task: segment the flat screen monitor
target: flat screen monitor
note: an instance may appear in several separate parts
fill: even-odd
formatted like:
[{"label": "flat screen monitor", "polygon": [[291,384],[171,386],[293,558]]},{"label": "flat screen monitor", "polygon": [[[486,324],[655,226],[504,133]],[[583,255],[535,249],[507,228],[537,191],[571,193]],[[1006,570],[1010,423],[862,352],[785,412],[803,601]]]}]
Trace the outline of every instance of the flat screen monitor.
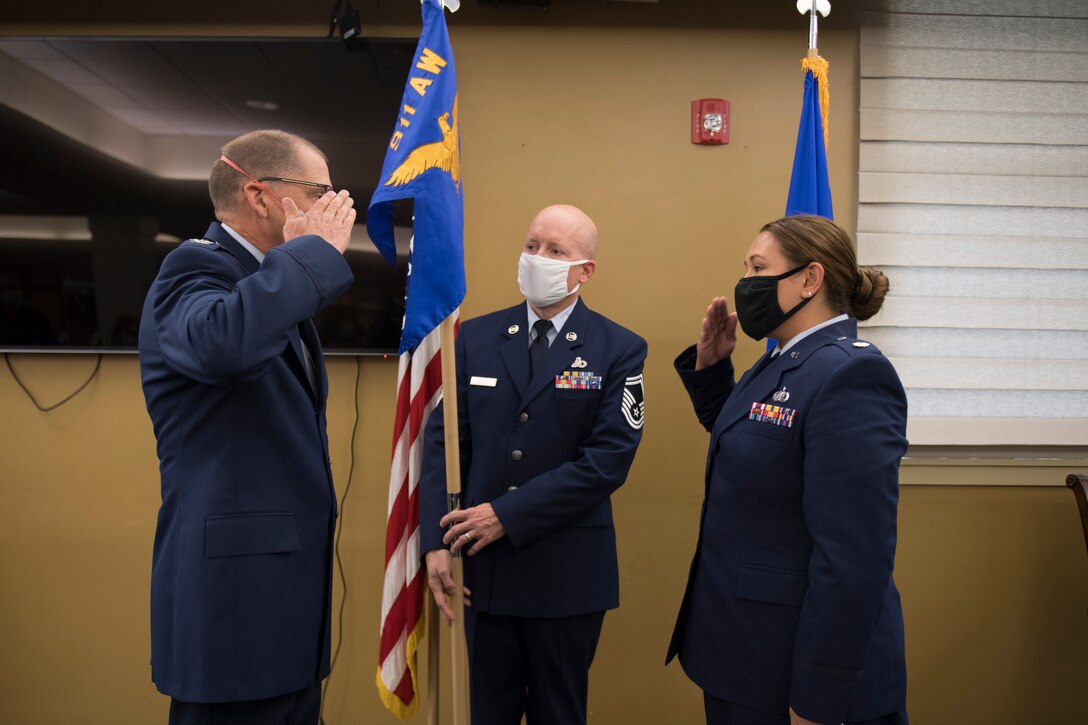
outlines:
[{"label": "flat screen monitor", "polygon": [[398,264],[390,267],[375,250],[361,222],[377,181],[416,44],[416,39],[368,39],[347,45],[339,39],[0,37],[0,74],[6,85],[0,104],[0,326],[0,351],[135,352],[142,302],[163,258],[184,239],[201,237],[213,219],[206,178],[224,142],[258,128],[279,128],[310,139],[327,154],[334,186],[349,189],[361,214],[346,257],[355,274],[355,285],[315,319],[325,352],[389,354],[398,346],[403,315],[411,209],[407,203],[397,209]]}]

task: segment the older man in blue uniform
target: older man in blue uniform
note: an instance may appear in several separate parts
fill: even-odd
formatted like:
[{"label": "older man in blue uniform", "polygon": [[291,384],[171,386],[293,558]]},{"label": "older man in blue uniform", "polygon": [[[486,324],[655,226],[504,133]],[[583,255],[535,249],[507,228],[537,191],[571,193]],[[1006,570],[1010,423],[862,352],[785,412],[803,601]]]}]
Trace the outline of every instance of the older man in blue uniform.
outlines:
[{"label": "older man in blue uniform", "polygon": [[146,299],[138,338],[143,388],[157,440],[162,496],[154,545],[151,590],[152,677],[159,691],[171,696],[171,724],[317,723],[321,681],[329,671],[331,547],[336,509],[326,433],[325,406],[327,388],[320,346],[311,318],[349,288],[353,277],[344,258],[355,216],[348,192],[333,193],[325,156],[306,140],[280,131],[255,131],[226,144],[208,183],[217,218],[202,238],[186,241],[167,256]]},{"label": "older man in blue uniform", "polygon": [[525,714],[529,723],[585,723],[590,668],[606,610],[618,607],[617,554],[610,496],[624,482],[641,438],[643,419],[642,370],[647,349],[644,339],[590,310],[580,299],[580,289],[596,271],[597,229],[588,216],[573,206],[547,206],[532,221],[519,263],[518,282],[527,302],[462,323],[456,347],[458,405],[464,509],[446,514],[442,416],[439,410],[429,419],[421,477],[421,535],[431,591],[447,619],[454,616],[444,596],[454,592],[448,549],[468,554],[464,572],[472,606],[468,619],[471,699],[474,725],[517,725]]}]

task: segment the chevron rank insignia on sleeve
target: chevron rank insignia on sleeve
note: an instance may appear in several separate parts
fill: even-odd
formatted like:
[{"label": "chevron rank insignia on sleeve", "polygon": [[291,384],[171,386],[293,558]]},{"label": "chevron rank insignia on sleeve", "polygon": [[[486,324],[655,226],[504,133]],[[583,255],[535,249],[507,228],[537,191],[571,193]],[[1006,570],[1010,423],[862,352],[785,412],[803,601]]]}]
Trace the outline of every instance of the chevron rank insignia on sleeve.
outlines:
[{"label": "chevron rank insignia on sleeve", "polygon": [[643,428],[644,418],[644,400],[643,373],[626,378],[624,388],[621,407],[621,411],[626,421],[632,428],[637,430]]}]

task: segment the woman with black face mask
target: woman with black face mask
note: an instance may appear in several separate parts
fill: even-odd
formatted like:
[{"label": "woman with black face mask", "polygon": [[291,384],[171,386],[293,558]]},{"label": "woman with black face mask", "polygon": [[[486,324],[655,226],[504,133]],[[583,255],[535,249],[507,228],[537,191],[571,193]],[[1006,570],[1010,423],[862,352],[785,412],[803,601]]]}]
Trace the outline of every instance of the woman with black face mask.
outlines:
[{"label": "woman with black face mask", "polygon": [[[736,284],[733,314],[724,298],[715,298],[707,309],[698,342],[678,357],[675,366],[692,400],[697,417],[711,434],[699,541],[667,658],[677,655],[686,674],[703,690],[707,722],[715,725],[906,724],[903,624],[899,595],[892,578],[896,533],[899,463],[906,449],[907,399],[893,366],[873,345],[857,338],[857,323],[879,312],[888,289],[888,279],[876,269],[858,269],[850,237],[829,219],[797,215],[766,224],[747,251],[744,277]],[[737,324],[752,338],[772,337],[778,343],[735,383],[732,361]]]}]

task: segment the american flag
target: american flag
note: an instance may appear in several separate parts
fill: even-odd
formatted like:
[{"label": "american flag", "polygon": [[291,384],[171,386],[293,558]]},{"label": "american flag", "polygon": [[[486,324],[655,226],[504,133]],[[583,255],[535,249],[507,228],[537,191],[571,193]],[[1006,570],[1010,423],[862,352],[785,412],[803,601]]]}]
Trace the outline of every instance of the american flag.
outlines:
[{"label": "american flag", "polygon": [[419,478],[424,432],[429,417],[441,398],[441,368],[439,332],[437,328],[424,338],[415,351],[401,354],[398,373],[396,416],[394,425],[385,555],[385,575],[383,589],[379,662],[377,684],[387,707],[403,719],[414,710],[419,689],[415,664],[417,647],[424,637],[423,607],[426,571],[421,565],[419,546]]},{"label": "american flag", "polygon": [[393,201],[414,198],[413,230],[404,324],[401,342],[389,496],[379,658],[376,682],[382,702],[399,718],[407,719],[419,704],[416,651],[424,636],[423,597],[427,591],[419,547],[419,478],[424,426],[441,397],[440,323],[456,313],[465,295],[462,194],[456,73],[444,17],[444,5],[456,9],[454,0],[423,0],[423,27],[377,188],[367,212],[367,230],[376,247],[391,264],[396,262]]}]

